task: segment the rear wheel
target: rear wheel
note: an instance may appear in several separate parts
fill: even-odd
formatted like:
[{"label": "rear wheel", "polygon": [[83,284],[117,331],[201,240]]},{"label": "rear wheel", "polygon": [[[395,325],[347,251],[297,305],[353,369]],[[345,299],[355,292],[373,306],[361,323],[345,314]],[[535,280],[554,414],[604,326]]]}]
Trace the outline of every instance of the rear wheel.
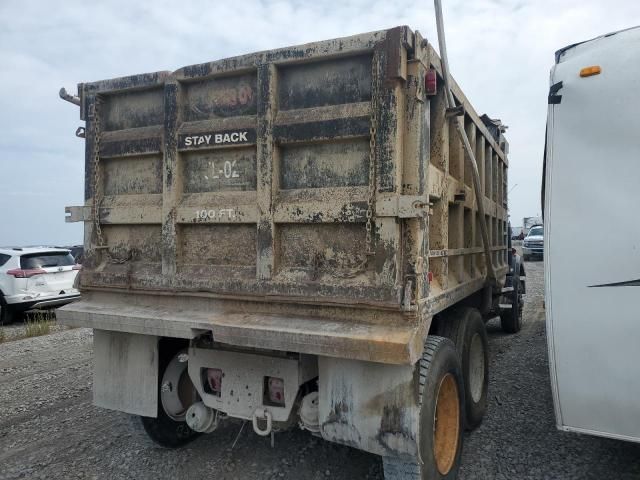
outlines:
[{"label": "rear wheel", "polygon": [[454,344],[447,338],[436,336],[428,336],[422,358],[419,363],[421,391],[419,395],[420,409],[420,422],[419,445],[421,461],[410,462],[394,457],[383,457],[385,480],[412,480],[455,479],[459,467],[462,445],[464,388],[458,356]]},{"label": "rear wheel", "polygon": [[0,325],[6,325],[12,323],[14,319],[14,313],[10,307],[3,301],[0,300]]},{"label": "rear wheel", "polygon": [[507,310],[502,311],[500,315],[501,322],[501,326],[504,332],[509,333],[516,333],[520,331],[522,327],[522,322],[523,300],[520,286],[521,286],[520,276],[514,274],[512,282],[513,291],[511,293],[511,308]]},{"label": "rear wheel", "polygon": [[169,448],[177,448],[195,439],[199,434],[189,428],[186,422],[186,410],[199,399],[188,374],[186,361],[181,361],[181,355],[186,353],[186,350],[172,350],[160,360],[159,377],[158,406],[157,418],[145,417],[140,417],[144,429],[148,436],[158,445]]},{"label": "rear wheel", "polygon": [[488,367],[489,363],[488,348],[488,341],[484,322],[480,313],[477,309],[466,307],[460,307],[444,313],[437,333],[453,341],[458,353],[464,379],[465,397],[465,425],[468,430],[478,428],[487,410],[487,396],[489,380]]}]

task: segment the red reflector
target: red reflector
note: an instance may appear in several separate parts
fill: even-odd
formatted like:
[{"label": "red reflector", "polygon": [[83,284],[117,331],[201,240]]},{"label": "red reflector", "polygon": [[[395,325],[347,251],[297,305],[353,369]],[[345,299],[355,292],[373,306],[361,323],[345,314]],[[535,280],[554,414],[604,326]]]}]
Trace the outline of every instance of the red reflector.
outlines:
[{"label": "red reflector", "polygon": [[206,375],[205,392],[219,397],[221,396],[221,385],[222,381],[223,373],[221,369],[208,368],[206,371]]},{"label": "red reflector", "polygon": [[284,383],[283,379],[278,378],[274,377],[268,377],[267,386],[268,384],[268,399],[270,403],[280,405],[285,405],[284,396]]},{"label": "red reflector", "polygon": [[437,73],[435,69],[428,69],[426,75],[425,79],[425,83],[426,95],[429,96],[436,95],[437,91]]},{"label": "red reflector", "polygon": [[8,275],[12,275],[16,278],[29,278],[33,276],[48,273],[42,269],[13,269],[6,272]]}]

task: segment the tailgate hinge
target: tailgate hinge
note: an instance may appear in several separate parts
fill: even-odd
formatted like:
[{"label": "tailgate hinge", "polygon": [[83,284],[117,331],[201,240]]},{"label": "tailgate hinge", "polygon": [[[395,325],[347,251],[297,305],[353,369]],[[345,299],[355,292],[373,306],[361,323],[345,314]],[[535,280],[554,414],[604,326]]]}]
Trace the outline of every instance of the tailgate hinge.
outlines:
[{"label": "tailgate hinge", "polygon": [[84,206],[66,206],[65,209],[65,222],[68,223],[80,222],[87,221],[91,220],[91,208]]},{"label": "tailgate hinge", "polygon": [[412,218],[421,217],[427,215],[429,207],[427,196],[423,195],[393,195],[385,197],[378,198],[376,202],[376,216],[385,217]]}]

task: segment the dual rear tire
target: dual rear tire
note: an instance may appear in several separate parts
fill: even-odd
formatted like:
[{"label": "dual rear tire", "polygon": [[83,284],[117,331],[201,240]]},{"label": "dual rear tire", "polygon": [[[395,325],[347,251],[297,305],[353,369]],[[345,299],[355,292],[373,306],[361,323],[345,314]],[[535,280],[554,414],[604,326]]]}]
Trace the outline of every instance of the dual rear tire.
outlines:
[{"label": "dual rear tire", "polygon": [[7,305],[0,296],[0,325],[8,325],[14,321],[14,313],[12,309]]},{"label": "dual rear tire", "polygon": [[523,298],[521,288],[521,282],[519,276],[515,275],[514,274],[512,282],[513,291],[511,293],[511,308],[500,313],[501,327],[504,332],[513,334],[518,332],[522,329]]},{"label": "dual rear tire", "polygon": [[187,369],[187,362],[181,362],[181,355],[187,353],[184,349],[168,348],[161,352],[158,381],[159,382],[157,417],[138,417],[147,436],[156,444],[166,448],[178,448],[192,441],[200,435],[189,427],[186,422],[186,412],[189,407],[198,400],[197,393],[190,379]]},{"label": "dual rear tire", "polygon": [[438,334],[453,341],[457,351],[462,371],[464,382],[465,402],[464,406],[465,416],[465,429],[470,430],[477,428],[481,423],[487,408],[487,396],[489,380],[488,367],[489,363],[488,350],[488,341],[485,324],[480,313],[477,309],[466,307],[459,307],[443,314]]},{"label": "dual rear tire", "polygon": [[420,384],[419,401],[420,408],[419,457],[423,462],[411,462],[395,457],[383,457],[384,475],[386,480],[439,480],[456,478],[462,450],[464,417],[464,389],[463,378],[458,354],[452,341],[443,337],[430,335],[427,339],[422,357],[419,363]]},{"label": "dual rear tire", "polygon": [[394,457],[383,457],[385,480],[440,480],[456,478],[461,456],[464,429],[473,429],[480,425],[487,408],[487,397],[489,377],[488,370],[489,361],[486,328],[479,310],[463,307],[450,310],[442,315],[435,335],[429,335],[419,364],[420,376],[420,413],[419,458],[423,461],[408,461]]}]

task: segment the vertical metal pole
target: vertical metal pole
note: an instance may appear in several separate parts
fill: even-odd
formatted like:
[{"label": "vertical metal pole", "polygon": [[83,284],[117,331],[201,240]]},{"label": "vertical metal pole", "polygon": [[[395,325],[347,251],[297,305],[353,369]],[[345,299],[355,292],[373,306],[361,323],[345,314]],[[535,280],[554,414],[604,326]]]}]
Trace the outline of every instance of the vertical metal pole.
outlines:
[{"label": "vertical metal pole", "polygon": [[[486,260],[488,278],[495,284],[496,278],[491,256],[491,248],[486,224],[484,208],[484,196],[481,190],[480,179],[475,157],[464,128],[464,117],[456,116],[456,129],[462,140],[466,153],[465,158],[470,164],[471,171],[473,172],[473,184],[479,213],[481,217],[481,232]],[[438,40],[446,93],[445,97],[449,108],[456,107],[455,101],[450,86],[450,80],[442,11],[441,0],[434,0]]]}]

